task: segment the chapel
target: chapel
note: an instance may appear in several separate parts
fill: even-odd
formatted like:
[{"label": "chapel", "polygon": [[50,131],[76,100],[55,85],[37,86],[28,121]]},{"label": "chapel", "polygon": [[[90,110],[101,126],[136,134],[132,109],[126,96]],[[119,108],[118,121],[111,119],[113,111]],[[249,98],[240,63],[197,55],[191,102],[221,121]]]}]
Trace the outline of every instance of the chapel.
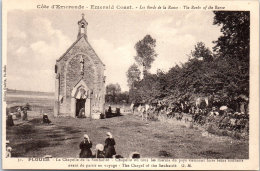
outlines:
[{"label": "chapel", "polygon": [[105,78],[104,74],[105,66],[95,52],[88,41],[87,30],[88,23],[85,19],[82,13],[82,19],[78,23],[78,32],[76,40],[60,58],[56,60],[55,71],[55,94],[54,115],[55,117],[62,116],[78,117],[84,115],[84,117],[93,117],[94,114],[99,114],[104,113],[105,95]]}]

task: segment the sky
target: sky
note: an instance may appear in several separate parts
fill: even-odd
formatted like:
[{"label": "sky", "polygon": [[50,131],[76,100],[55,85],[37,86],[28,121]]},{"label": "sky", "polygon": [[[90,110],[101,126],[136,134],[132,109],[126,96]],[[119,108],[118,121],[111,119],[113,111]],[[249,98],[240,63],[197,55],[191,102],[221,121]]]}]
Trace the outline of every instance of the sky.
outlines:
[{"label": "sky", "polygon": [[137,41],[143,39],[145,35],[149,34],[156,39],[156,46],[155,50],[158,55],[152,65],[151,73],[156,73],[158,68],[166,72],[173,66],[186,62],[191,51],[197,42],[204,42],[207,47],[211,48],[215,45],[211,42],[215,40],[221,35],[219,26],[213,25],[214,14],[209,11],[136,11],[132,12],[124,11],[110,11],[106,10],[88,11],[69,11],[65,10],[61,11],[17,10],[8,11],[7,22],[7,88],[22,90],[27,90],[49,92],[53,92],[55,87],[55,76],[54,69],[55,61],[76,41],[78,30],[77,22],[81,19],[83,12],[88,23],[87,33],[89,42],[105,65],[106,84],[113,83],[119,83],[123,92],[128,90],[126,72],[130,66],[135,62],[134,57],[136,54],[134,47]]}]

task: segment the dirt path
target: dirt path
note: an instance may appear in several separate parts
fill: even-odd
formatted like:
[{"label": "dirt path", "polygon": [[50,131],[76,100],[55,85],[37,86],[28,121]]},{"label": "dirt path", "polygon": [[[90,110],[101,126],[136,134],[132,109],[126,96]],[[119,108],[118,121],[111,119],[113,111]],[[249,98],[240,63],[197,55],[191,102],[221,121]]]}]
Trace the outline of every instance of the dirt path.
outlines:
[{"label": "dirt path", "polygon": [[79,151],[79,144],[84,134],[87,133],[93,142],[93,153],[96,144],[100,143],[104,144],[105,138],[105,133],[109,131],[113,134],[116,141],[116,150],[118,154],[127,157],[132,152],[136,151],[140,153],[142,157],[167,158],[241,158],[248,158],[248,141],[242,140],[236,140],[228,137],[208,136],[204,136],[201,130],[187,128],[186,126],[179,124],[177,120],[175,124],[169,124],[151,121],[147,122],[141,121],[139,117],[131,115],[126,115],[118,117],[97,120],[70,118],[51,118],[53,125],[45,125],[41,124],[41,118],[37,117],[29,118],[29,122],[16,122],[18,125],[7,130],[7,139],[9,139],[14,150],[14,156],[25,157],[41,157],[45,155],[51,155],[54,157],[78,157]]}]

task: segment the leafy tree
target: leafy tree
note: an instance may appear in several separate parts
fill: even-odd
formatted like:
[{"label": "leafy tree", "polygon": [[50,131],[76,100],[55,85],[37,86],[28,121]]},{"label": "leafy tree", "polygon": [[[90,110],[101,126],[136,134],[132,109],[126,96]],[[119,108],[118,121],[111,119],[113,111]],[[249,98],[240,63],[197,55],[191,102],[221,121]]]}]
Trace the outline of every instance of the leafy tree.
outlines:
[{"label": "leafy tree", "polygon": [[250,13],[247,11],[215,11],[214,13],[215,15],[213,24],[217,25],[222,26],[221,31],[223,35],[219,37],[217,41],[215,41],[216,45],[215,45],[214,49],[219,55],[220,56],[224,58],[234,58],[238,60],[249,61],[249,49],[250,35],[249,37],[250,31]]},{"label": "leafy tree", "polygon": [[197,59],[203,58],[201,59],[208,61],[212,61],[213,59],[213,55],[211,51],[210,52],[209,48],[207,48],[203,42],[198,42],[195,46],[195,50],[193,51],[191,51],[191,56]]},{"label": "leafy tree", "polygon": [[215,41],[216,45],[213,49],[217,53],[219,57],[224,59],[218,59],[222,64],[229,63],[228,68],[224,69],[226,75],[228,75],[228,80],[230,87],[226,87],[231,91],[235,91],[238,93],[249,95],[249,54],[250,48],[249,50],[250,44],[250,13],[247,11],[215,11],[214,24],[222,26],[221,31],[223,35],[219,37],[217,41]]},{"label": "leafy tree", "polygon": [[128,85],[130,89],[133,88],[134,88],[134,83],[138,81],[140,81],[140,76],[141,72],[136,64],[134,64],[130,66],[126,74],[127,75],[127,79]]},{"label": "leafy tree", "polygon": [[[191,58],[185,63],[179,66],[177,65],[172,67],[169,71],[165,73],[159,70],[156,74],[145,73],[145,77],[141,80],[136,81],[134,88],[130,89],[129,95],[130,101],[141,102],[154,102],[158,100],[163,100],[169,103],[177,103],[185,101],[192,101],[199,96],[205,96],[209,97],[209,101],[214,105],[226,105],[236,110],[239,103],[235,100],[241,97],[247,98],[249,94],[249,35],[250,29],[249,24],[249,12],[240,12],[218,11],[215,12],[214,23],[221,26],[221,32],[223,33],[214,44],[216,44],[213,48],[214,54],[206,47],[204,43],[200,42],[196,44],[194,50],[191,51]],[[143,58],[141,58],[137,55],[139,65],[144,66]],[[142,41],[137,42],[136,48],[142,45]],[[148,69],[144,67],[144,73]]]},{"label": "leafy tree", "polygon": [[125,91],[126,92],[122,92],[117,95],[117,103],[129,103],[129,92]]},{"label": "leafy tree", "polygon": [[117,83],[115,84],[108,84],[106,87],[106,101],[109,102],[115,102],[117,97],[116,96],[121,92],[121,88],[119,84]]},{"label": "leafy tree", "polygon": [[106,87],[106,93],[112,95],[113,95],[117,94],[121,92],[121,88],[119,84],[117,83],[115,84],[108,84]]},{"label": "leafy tree", "polygon": [[142,40],[138,41],[135,45],[136,52],[137,54],[135,57],[136,62],[141,66],[143,67],[143,71],[144,77],[148,71],[151,67],[151,65],[157,55],[154,49],[156,46],[156,40],[151,37],[150,35],[146,35]]}]

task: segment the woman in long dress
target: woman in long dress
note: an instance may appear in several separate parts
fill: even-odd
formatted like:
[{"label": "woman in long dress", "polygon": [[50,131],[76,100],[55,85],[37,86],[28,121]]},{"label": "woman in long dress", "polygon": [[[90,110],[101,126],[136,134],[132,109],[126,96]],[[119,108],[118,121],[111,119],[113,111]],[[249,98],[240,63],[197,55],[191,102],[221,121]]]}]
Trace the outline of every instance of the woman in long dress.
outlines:
[{"label": "woman in long dress", "polygon": [[115,144],[116,144],[114,139],[111,133],[109,132],[108,131],[106,135],[109,137],[105,140],[104,152],[105,150],[105,158],[112,158],[114,154],[115,155],[116,154],[115,147],[114,148]]},{"label": "woman in long dress", "polygon": [[84,140],[80,143],[79,148],[80,146],[81,151],[79,155],[80,158],[90,158],[92,157],[92,153],[91,149],[92,147],[92,143],[89,138],[87,134],[84,135]]},{"label": "woman in long dress", "polygon": [[9,127],[10,126],[14,126],[13,117],[12,118],[13,114],[8,114],[6,122],[6,126]]}]

